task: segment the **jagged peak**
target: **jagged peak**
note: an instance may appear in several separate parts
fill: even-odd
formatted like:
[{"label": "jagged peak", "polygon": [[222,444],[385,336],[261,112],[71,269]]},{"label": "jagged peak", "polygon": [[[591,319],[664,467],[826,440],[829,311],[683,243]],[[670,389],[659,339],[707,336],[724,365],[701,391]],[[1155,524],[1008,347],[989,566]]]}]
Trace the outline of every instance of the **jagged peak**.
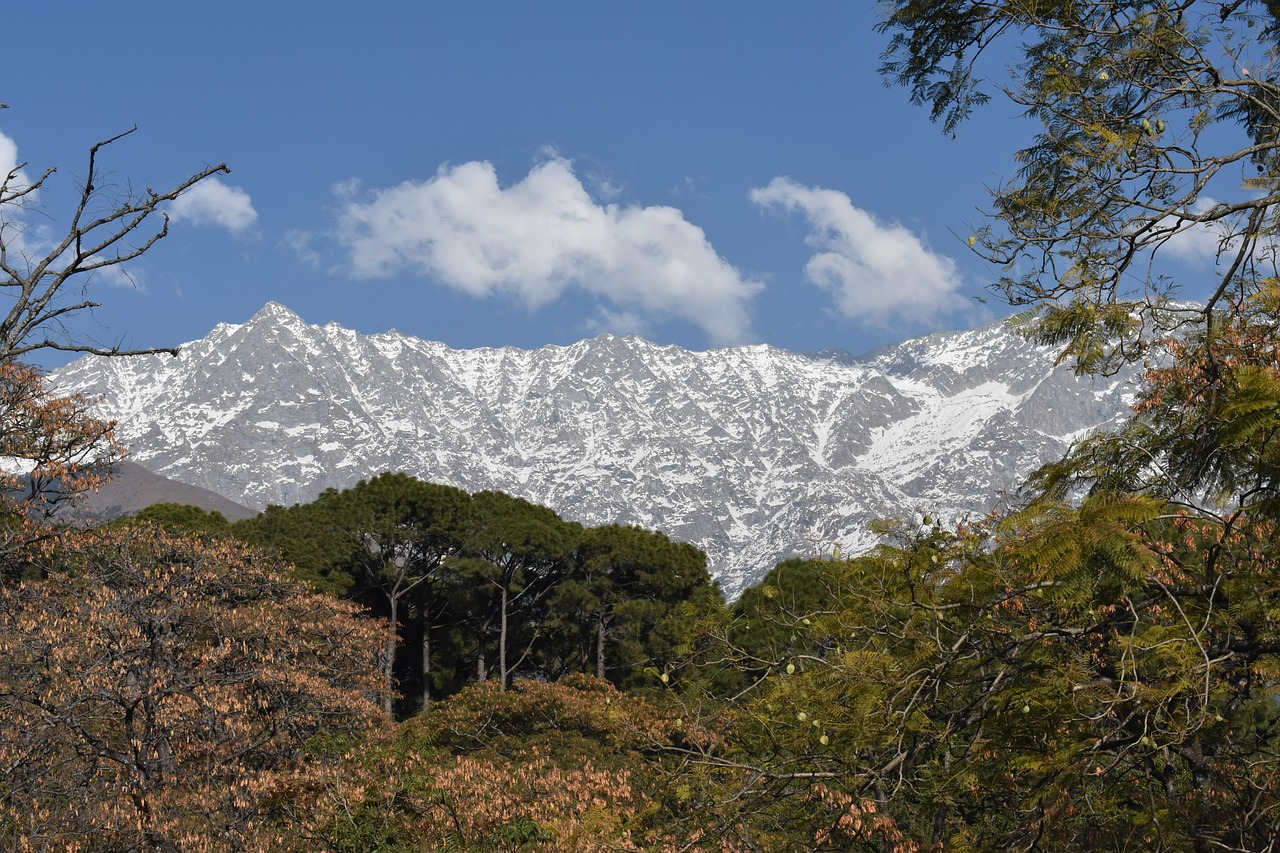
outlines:
[{"label": "jagged peak", "polygon": [[[337,322],[330,322],[318,328],[326,335],[349,334],[379,342],[402,341],[444,349],[452,352],[479,355],[502,353],[533,355],[539,353],[589,351],[597,349],[624,350],[635,352],[679,352],[694,355],[709,355],[715,353],[738,353],[752,357],[768,357],[782,354],[827,360],[842,363],[848,360],[847,352],[833,358],[831,351],[805,355],[764,343],[752,343],[698,350],[679,345],[658,343],[640,335],[605,332],[567,344],[548,344],[536,347],[506,346],[485,346],[457,348],[443,342],[421,338],[393,329],[368,335],[357,332]],[[268,327],[286,326],[296,328],[313,326],[285,305],[273,300],[266,302],[245,324],[219,324],[211,334],[261,326]]]},{"label": "jagged peak", "polygon": [[269,301],[250,318],[248,324],[256,324],[264,322],[285,323],[304,323],[301,317],[282,304],[274,301]]}]

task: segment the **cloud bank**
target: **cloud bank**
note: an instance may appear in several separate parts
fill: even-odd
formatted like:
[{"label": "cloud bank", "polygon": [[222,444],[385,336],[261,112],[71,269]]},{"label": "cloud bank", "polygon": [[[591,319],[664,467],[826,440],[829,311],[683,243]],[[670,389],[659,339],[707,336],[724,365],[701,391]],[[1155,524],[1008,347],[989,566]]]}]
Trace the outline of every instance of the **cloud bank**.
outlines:
[{"label": "cloud bank", "polygon": [[383,278],[402,272],[416,273],[473,296],[509,294],[533,309],[555,301],[572,288],[598,297],[618,310],[602,307],[602,317],[625,317],[631,326],[643,318],[679,318],[701,326],[716,345],[741,343],[750,337],[749,301],[762,284],[746,279],[715,252],[702,229],[685,220],[681,211],[671,207],[596,203],[575,174],[570,161],[553,155],[516,184],[501,188],[493,164],[476,161],[440,168],[432,179],[407,182],[359,197],[349,188],[344,191],[337,235],[348,251],[351,272],[360,279]]},{"label": "cloud bank", "polygon": [[258,215],[253,206],[250,195],[241,188],[225,184],[215,176],[204,179],[180,195],[170,206],[168,211],[171,221],[184,221],[197,225],[213,225],[222,227],[235,234],[243,233],[257,222]]},{"label": "cloud bank", "polygon": [[846,194],[833,190],[804,186],[784,177],[777,177],[765,187],[752,190],[749,197],[758,206],[802,213],[812,229],[805,242],[817,250],[804,267],[807,279],[833,294],[838,309],[844,316],[884,327],[897,321],[932,323],[949,313],[967,307],[967,303],[958,293],[962,281],[953,260],[931,251],[921,239],[900,225],[880,223],[873,215],[854,206]]}]

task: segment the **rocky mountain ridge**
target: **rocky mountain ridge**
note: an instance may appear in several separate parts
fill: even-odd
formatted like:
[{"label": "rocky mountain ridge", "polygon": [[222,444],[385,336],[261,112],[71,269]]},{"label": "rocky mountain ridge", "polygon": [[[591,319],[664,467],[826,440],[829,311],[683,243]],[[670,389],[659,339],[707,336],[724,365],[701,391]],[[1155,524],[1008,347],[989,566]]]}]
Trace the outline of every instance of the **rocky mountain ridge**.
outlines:
[{"label": "rocky mountain ridge", "polygon": [[930,511],[945,517],[984,512],[1039,465],[1062,454],[1072,440],[1127,413],[1135,375],[1082,379],[1056,364],[1052,350],[1030,344],[1002,324],[923,337],[855,359],[844,353],[799,354],[761,345],[698,352],[610,334],[562,347],[457,350],[394,332],[365,336],[339,326],[312,326],[282,306],[271,302],[246,323],[218,325],[207,337],[184,346],[180,357],[82,358],[50,376],[55,388],[96,397],[99,414],[116,419],[132,460],[159,474],[216,492],[253,508],[310,501],[326,487],[344,487],[388,469],[473,490],[498,489],[551,506],[564,516],[590,524],[631,522],[703,546],[726,591],[733,596],[784,556],[863,547],[873,542],[864,525],[872,518]]}]

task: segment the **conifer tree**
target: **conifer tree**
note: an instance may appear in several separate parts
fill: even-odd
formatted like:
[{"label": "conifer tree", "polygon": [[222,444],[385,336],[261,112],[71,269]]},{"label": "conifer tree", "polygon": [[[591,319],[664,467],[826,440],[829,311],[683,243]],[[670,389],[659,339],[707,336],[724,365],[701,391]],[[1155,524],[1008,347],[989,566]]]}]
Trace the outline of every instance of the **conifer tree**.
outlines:
[{"label": "conifer tree", "polygon": [[[500,492],[488,491],[473,495],[474,509],[457,566],[464,576],[464,596],[471,612],[476,652],[476,679],[485,681],[490,675],[490,660],[496,663],[499,686],[509,686],[512,674],[532,655],[545,621],[544,602],[567,572],[582,527],[563,520],[552,510]],[[495,633],[496,648],[491,649],[489,637]]]},{"label": "conifer tree", "polygon": [[687,639],[690,621],[683,606],[720,600],[706,569],[706,555],[690,544],[673,542],[664,534],[632,526],[606,525],[585,530],[577,548],[571,573],[558,585],[548,607],[556,629],[564,637],[577,636],[584,670],[624,686],[634,685],[648,671],[666,672],[682,655],[678,650]]},{"label": "conifer tree", "polygon": [[330,525],[338,538],[338,550],[330,557],[358,577],[356,582],[385,604],[387,625],[383,667],[387,685],[385,710],[390,714],[402,622],[410,615],[401,611],[409,603],[421,625],[420,707],[429,705],[432,670],[431,640],[433,619],[439,607],[438,597],[445,560],[461,551],[463,534],[472,510],[469,494],[449,486],[425,483],[402,473],[385,473],[343,491],[328,490],[316,501],[315,512]]}]

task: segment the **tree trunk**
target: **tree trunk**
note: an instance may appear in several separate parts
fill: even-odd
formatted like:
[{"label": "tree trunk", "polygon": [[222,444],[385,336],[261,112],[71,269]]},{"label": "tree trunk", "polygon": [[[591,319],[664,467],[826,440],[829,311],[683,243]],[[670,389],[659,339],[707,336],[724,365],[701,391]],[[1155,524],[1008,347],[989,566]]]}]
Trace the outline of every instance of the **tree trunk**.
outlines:
[{"label": "tree trunk", "polygon": [[421,676],[422,681],[421,690],[421,709],[424,711],[428,709],[430,704],[430,688],[431,654],[429,633],[431,625],[431,621],[428,608],[424,605],[421,613],[422,623],[422,653]]},{"label": "tree trunk", "polygon": [[392,713],[392,708],[394,691],[394,666],[398,636],[398,596],[388,596],[389,607],[388,628],[388,635],[386,640],[385,661],[385,693],[383,703],[384,711],[389,717]]},{"label": "tree trunk", "polygon": [[504,691],[508,686],[507,651],[508,617],[508,586],[504,583],[501,589],[501,600],[499,646],[499,666],[500,688]]},{"label": "tree trunk", "polygon": [[486,680],[488,676],[487,666],[485,656],[485,642],[492,617],[491,611],[477,630],[477,656],[476,675],[478,683]]},{"label": "tree trunk", "polygon": [[605,651],[606,629],[606,616],[602,613],[598,621],[597,628],[596,657],[596,673],[597,677],[603,680],[605,677]]}]

